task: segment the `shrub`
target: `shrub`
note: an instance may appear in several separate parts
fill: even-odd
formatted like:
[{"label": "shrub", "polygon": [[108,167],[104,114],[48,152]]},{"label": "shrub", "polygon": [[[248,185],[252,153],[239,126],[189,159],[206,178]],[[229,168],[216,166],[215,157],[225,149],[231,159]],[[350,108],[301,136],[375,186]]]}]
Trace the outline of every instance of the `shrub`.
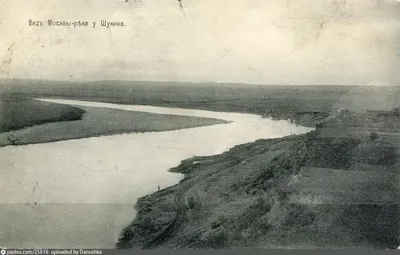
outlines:
[{"label": "shrub", "polygon": [[225,228],[223,227],[209,231],[204,235],[203,240],[205,247],[210,247],[216,249],[224,247],[228,239],[228,234]]},{"label": "shrub", "polygon": [[118,241],[117,247],[122,248],[128,245],[130,241],[134,238],[134,233],[131,227],[129,225],[127,228],[126,226],[120,235]]},{"label": "shrub", "polygon": [[289,205],[287,215],[288,213],[288,215],[285,222],[283,223],[287,226],[300,226],[298,227],[310,225],[314,222],[316,217],[315,216],[311,211],[307,210],[307,207],[302,205],[297,205],[293,204],[295,205]]},{"label": "shrub", "polygon": [[214,229],[219,227],[223,224],[225,220],[223,216],[219,216],[221,217],[217,217],[219,218],[211,223],[211,228]]},{"label": "shrub", "polygon": [[243,214],[238,217],[238,225],[240,229],[244,229],[249,227],[255,220],[261,217],[270,211],[272,207],[272,201],[267,200],[260,198],[259,198],[244,211]]},{"label": "shrub", "polygon": [[311,141],[307,148],[306,155],[301,164],[311,165],[315,167],[334,168],[346,169],[350,167],[353,159],[351,151],[355,148],[360,144],[360,140],[356,139],[340,139],[322,138]]},{"label": "shrub", "polygon": [[7,138],[12,145],[15,145],[16,144],[16,140],[17,140],[15,135],[13,134],[15,133],[9,133],[7,137]]},{"label": "shrub", "polygon": [[375,140],[378,138],[378,134],[374,132],[371,132],[369,136],[370,140],[374,141]]},{"label": "shrub", "polygon": [[195,198],[191,196],[191,197],[188,198],[187,203],[189,209],[193,209],[195,207],[196,203]]}]

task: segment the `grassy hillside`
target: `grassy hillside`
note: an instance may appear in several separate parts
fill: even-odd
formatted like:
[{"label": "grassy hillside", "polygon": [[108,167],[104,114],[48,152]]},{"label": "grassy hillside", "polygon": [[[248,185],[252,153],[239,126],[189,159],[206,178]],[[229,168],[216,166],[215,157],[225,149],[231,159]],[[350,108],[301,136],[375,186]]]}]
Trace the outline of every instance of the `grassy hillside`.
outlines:
[{"label": "grassy hillside", "polygon": [[[339,116],[306,135],[257,141],[253,143],[237,146],[224,154],[208,157],[188,159],[172,171],[184,173],[186,178],[179,184],[140,199],[137,205],[139,212],[135,220],[122,233],[118,244],[118,248],[154,248],[158,247],[177,248],[231,248],[239,247],[255,248],[347,248],[351,247],[378,248],[398,248],[400,232],[400,177],[399,166],[400,130],[391,117],[382,123],[390,139],[380,134],[372,136],[367,132],[354,137],[350,134],[341,132],[342,126],[338,125],[345,116]],[[353,128],[361,127],[364,133],[368,128],[367,122],[363,122],[358,125],[354,122]],[[325,129],[330,129],[330,136],[326,135]]]}]

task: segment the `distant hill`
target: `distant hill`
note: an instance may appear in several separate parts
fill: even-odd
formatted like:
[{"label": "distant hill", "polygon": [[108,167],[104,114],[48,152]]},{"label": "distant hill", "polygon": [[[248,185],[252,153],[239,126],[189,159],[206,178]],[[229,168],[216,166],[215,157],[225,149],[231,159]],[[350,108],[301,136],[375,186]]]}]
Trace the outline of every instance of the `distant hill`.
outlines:
[{"label": "distant hill", "polygon": [[368,110],[379,110],[386,111],[400,106],[400,87],[347,86],[332,85],[310,86],[255,85],[224,83],[199,83],[177,82],[139,81],[109,81],[77,82],[42,80],[3,79],[0,82],[0,93],[32,98],[37,97],[51,97],[123,104],[133,104],[208,110],[214,111],[250,113],[281,119],[292,119],[299,123],[307,125],[315,125],[328,114],[335,113],[340,109],[346,109],[350,111],[364,112]]}]

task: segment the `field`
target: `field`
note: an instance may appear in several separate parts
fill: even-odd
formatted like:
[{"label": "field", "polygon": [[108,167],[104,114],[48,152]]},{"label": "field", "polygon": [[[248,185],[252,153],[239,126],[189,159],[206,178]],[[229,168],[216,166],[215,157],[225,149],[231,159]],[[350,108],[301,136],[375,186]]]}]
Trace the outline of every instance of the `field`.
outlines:
[{"label": "field", "polygon": [[236,84],[210,84],[118,81],[81,82],[81,83],[60,82],[41,80],[37,81],[23,80],[0,80],[0,89],[9,94],[30,97],[52,97],[125,104],[135,104],[185,108],[232,112],[252,113],[279,119],[291,119],[302,125],[309,126],[314,126],[332,113],[344,108],[359,112],[367,110],[388,111],[400,105],[400,87],[371,87],[349,86],[272,86]]},{"label": "field", "polygon": [[5,132],[18,130],[23,128],[50,122],[69,121],[81,119],[85,111],[76,107],[69,106],[38,101],[27,98],[9,97],[0,95],[0,133]]},{"label": "field", "polygon": [[[164,131],[209,125],[226,123],[225,121],[208,118],[203,118],[139,112],[114,109],[110,109],[91,107],[71,107],[67,105],[47,103],[29,99],[24,99],[19,102],[28,102],[32,105],[38,105],[41,107],[31,108],[26,108],[26,104],[19,105],[14,109],[10,108],[12,104],[6,104],[4,108],[13,111],[14,118],[18,118],[20,127],[24,127],[22,120],[26,121],[26,118],[20,118],[26,116],[35,116],[35,122],[31,121],[25,129],[16,130],[12,132],[12,139],[10,139],[10,132],[0,132],[0,147],[13,144],[18,145],[41,143],[108,135],[128,133],[149,132]],[[58,113],[53,109],[71,109],[80,112],[85,112],[79,119],[67,119],[64,117],[65,113],[61,110],[60,118],[46,119],[47,115]],[[16,103],[19,100],[14,100],[10,102]],[[10,122],[14,119],[9,118]]]}]

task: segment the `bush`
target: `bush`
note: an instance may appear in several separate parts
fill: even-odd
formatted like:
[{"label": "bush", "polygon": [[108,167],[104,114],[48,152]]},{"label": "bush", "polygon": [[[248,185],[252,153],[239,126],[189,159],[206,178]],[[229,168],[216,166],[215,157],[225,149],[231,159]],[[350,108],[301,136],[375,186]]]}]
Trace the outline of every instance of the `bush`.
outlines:
[{"label": "bush", "polygon": [[12,145],[15,145],[16,144],[16,140],[17,140],[14,134],[15,133],[9,133],[7,138]]},{"label": "bush", "polygon": [[377,139],[378,138],[378,134],[374,132],[371,132],[369,137],[371,141],[372,140],[373,141]]},{"label": "bush", "polygon": [[224,217],[222,216],[219,217],[219,218],[211,223],[211,228],[214,229],[220,227],[225,221]]},{"label": "bush", "polygon": [[132,226],[127,226],[129,227],[125,227],[121,234],[120,234],[117,245],[118,248],[124,248],[129,245],[129,243],[134,237],[134,233],[131,227]]},{"label": "bush", "polygon": [[221,228],[214,229],[207,232],[203,235],[202,239],[202,243],[204,247],[206,247],[216,249],[224,247],[228,239],[228,234],[225,228],[223,227],[219,227]]},{"label": "bush", "polygon": [[[350,167],[353,161],[353,156],[351,152],[354,149],[360,144],[360,140],[356,139],[340,139],[324,138],[320,138],[309,142],[311,143],[307,146],[306,155],[304,159],[306,165],[317,167],[330,168],[335,168],[346,169]],[[300,167],[303,163],[302,161]]]},{"label": "bush", "polygon": [[266,199],[259,198],[244,211],[243,214],[238,217],[238,227],[241,229],[245,229],[252,225],[255,220],[261,217],[270,211],[271,211],[273,201],[265,200]]},{"label": "bush", "polygon": [[311,211],[307,210],[307,207],[302,205],[289,205],[287,215],[288,213],[288,215],[285,222],[284,221],[284,225],[289,226],[296,226],[300,227],[310,225],[314,222],[316,217],[315,216]]},{"label": "bush", "polygon": [[192,197],[189,197],[187,201],[187,205],[189,209],[193,209],[195,207],[196,203],[195,198],[191,196]]}]

